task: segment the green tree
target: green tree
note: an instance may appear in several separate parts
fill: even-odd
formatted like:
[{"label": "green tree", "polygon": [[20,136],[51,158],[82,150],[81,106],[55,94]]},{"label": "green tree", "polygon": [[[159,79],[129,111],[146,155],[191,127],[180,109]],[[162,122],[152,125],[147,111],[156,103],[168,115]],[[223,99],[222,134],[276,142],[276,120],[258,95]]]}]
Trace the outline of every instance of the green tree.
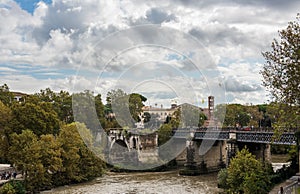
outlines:
[{"label": "green tree", "polygon": [[22,132],[22,130],[28,129],[32,131],[37,135],[39,136],[43,134],[57,134],[59,129],[59,120],[55,111],[51,108],[51,104],[47,103],[34,104],[32,103],[24,103],[22,104],[15,104],[12,108],[14,119],[14,128],[15,132],[20,133]]},{"label": "green tree", "polygon": [[218,181],[218,187],[222,188],[223,189],[228,189],[227,180],[228,176],[228,172],[226,168],[221,169],[218,173],[217,177]]},{"label": "green tree", "polygon": [[95,107],[98,118],[99,122],[100,121],[102,128],[105,128],[106,126],[105,111],[105,107],[103,103],[102,102],[101,95],[99,94],[95,96]]},{"label": "green tree", "polygon": [[181,121],[181,110],[179,107],[178,109],[174,111],[171,117],[171,119],[170,123],[172,127],[172,128],[176,128],[176,129],[182,124]]},{"label": "green tree", "polygon": [[14,97],[13,99],[13,95],[9,90],[9,86],[8,88],[7,84],[3,84],[5,85],[0,86],[0,101],[7,106],[11,105],[13,101]]},{"label": "green tree", "polygon": [[108,120],[109,122],[113,122],[116,118],[118,125],[117,123],[118,126],[127,127],[133,127],[136,125],[133,125],[141,119],[139,117],[142,111],[143,103],[143,102],[147,100],[145,97],[137,93],[127,94],[123,91],[123,90],[120,89],[116,90],[112,90],[107,93],[107,97],[106,99],[107,103],[105,106],[105,110],[106,114],[113,113],[114,113],[115,117]]},{"label": "green tree", "polygon": [[170,124],[164,124],[158,129],[157,133],[158,131],[158,144],[159,146],[164,144],[165,143],[171,138],[172,134],[172,125]]},{"label": "green tree", "polygon": [[272,127],[276,127],[275,128],[279,134],[280,133],[285,129],[294,128],[300,126],[300,124],[299,119],[300,121],[299,109],[295,106],[290,106],[286,104],[278,102],[273,102],[266,106],[266,110],[265,113],[266,117],[270,119],[272,123]]},{"label": "green tree", "polygon": [[300,102],[300,92],[299,88],[300,82],[300,25],[300,13],[297,14],[296,21],[289,22],[287,28],[279,31],[280,40],[274,39],[271,46],[272,50],[262,53],[266,61],[262,70],[261,73],[264,79],[262,84],[269,90],[271,94],[277,102],[282,102],[285,104],[298,106],[299,108]]},{"label": "green tree", "polygon": [[18,180],[13,180],[11,181],[10,182],[10,183],[13,187],[16,192],[16,194],[26,194],[26,190],[24,185],[22,181]]},{"label": "green tree", "polygon": [[13,118],[11,109],[3,104],[1,100],[0,103],[0,143],[0,157],[4,163],[8,159],[7,156],[8,151],[10,144],[10,134],[12,133],[11,124],[12,118]]},{"label": "green tree", "polygon": [[235,157],[231,159],[230,164],[227,171],[228,175],[227,180],[226,178],[229,193],[244,193],[248,194],[257,193],[262,193],[260,194],[267,193],[270,189],[270,179],[264,168],[263,164],[259,161],[255,159],[255,156],[250,153],[247,148],[243,148],[240,152],[239,151]]},{"label": "green tree", "polygon": [[34,103],[47,102],[51,103],[53,107],[52,107],[57,114],[60,120],[66,123],[70,123],[74,121],[72,109],[72,97],[69,93],[65,91],[61,91],[57,93],[56,93],[49,88],[44,89],[46,90],[40,90],[40,92],[30,96],[26,101],[28,101]]},{"label": "green tree", "polygon": [[[250,122],[251,118],[251,112],[247,106],[245,106],[238,104],[230,104],[228,105],[217,105],[216,110],[216,114],[218,121],[222,121],[222,119],[224,119],[223,126],[226,127],[233,127],[238,126],[240,127],[244,126],[248,126]],[[225,117],[222,115],[226,112]]]},{"label": "green tree", "polygon": [[58,108],[54,109],[57,113],[60,120],[66,123],[70,123],[74,121],[72,106],[72,97],[68,92],[64,91],[60,91],[57,95],[56,93],[56,98],[55,98],[53,106]]},{"label": "green tree", "polygon": [[61,182],[63,183],[61,184],[67,184],[73,182],[80,182],[83,178],[80,174],[80,159],[79,150],[83,143],[77,130],[76,124],[74,123],[70,123],[72,124],[64,125],[62,126],[58,137],[57,138],[61,148],[62,168],[60,172],[56,175],[56,181]]},{"label": "green tree", "polygon": [[146,98],[139,94],[134,93],[129,95],[129,109],[132,117],[136,122],[141,120],[140,119],[139,116],[142,111],[142,107],[144,106],[143,101],[144,100],[146,100]]},{"label": "green tree", "polygon": [[12,185],[9,183],[5,183],[0,189],[0,194],[16,194],[16,192]]},{"label": "green tree", "polygon": [[77,130],[79,133],[81,137],[81,143],[79,149],[80,160],[79,163],[80,168],[80,172],[83,176],[83,180],[89,180],[102,175],[103,173],[104,166],[105,166],[102,160],[100,160],[104,158],[103,153],[102,147],[101,146],[95,147],[94,144],[95,137],[93,136],[91,132],[84,124],[80,123],[76,123]]},{"label": "green tree", "polygon": [[[80,166],[80,172],[83,176],[83,179],[84,181],[93,179],[93,178],[101,176],[103,174],[105,166],[105,163],[100,159],[102,158],[98,151],[100,151],[95,148],[87,147],[86,145],[82,144],[79,150],[80,160],[79,162]],[[97,155],[94,154],[97,152]]]},{"label": "green tree", "polygon": [[73,108],[75,120],[78,122],[83,123],[87,126],[86,127],[92,131],[93,135],[97,133],[97,132],[100,127],[99,118],[103,115],[102,111],[104,111],[102,105],[101,98],[102,97],[98,95],[95,99],[93,92],[88,90],[86,90],[83,92],[73,94]]},{"label": "green tree", "polygon": [[40,177],[43,177],[45,172],[41,159],[41,148],[39,144],[37,136],[33,132],[29,130],[23,130],[21,134],[12,133],[11,138],[11,145],[9,149],[9,153],[8,154],[10,162],[15,165],[18,170],[22,171],[26,188],[30,191],[34,191],[40,187]]},{"label": "green tree", "polygon": [[199,116],[199,120],[198,127],[200,127],[204,125],[205,121],[206,119],[207,121],[207,116],[202,112],[200,112]]},{"label": "green tree", "polygon": [[259,111],[259,107],[256,105],[252,105],[250,106],[246,106],[246,111],[248,115],[249,117],[250,115],[249,126],[258,127],[260,123],[260,122],[263,118],[263,116],[262,112]]},{"label": "green tree", "polygon": [[113,113],[112,106],[112,105],[116,99],[117,99],[126,95],[126,94],[123,90],[119,89],[115,90],[112,90],[107,93],[106,97],[105,114]]},{"label": "green tree", "polygon": [[40,153],[40,159],[43,166],[44,173],[39,177],[40,179],[39,186],[42,187],[52,187],[53,185],[53,179],[55,179],[56,174],[62,169],[62,165],[61,150],[59,142],[58,142],[52,134],[48,134],[46,135],[42,135],[38,143],[41,148]]},{"label": "green tree", "polygon": [[67,184],[91,179],[98,176],[102,175],[104,167],[104,164],[99,157],[97,157],[92,151],[97,151],[93,146],[93,137],[89,129],[87,129],[85,125],[81,123],[73,123],[66,125],[62,126],[60,133],[58,137],[58,141],[61,147],[61,151],[62,165],[61,171],[55,175],[55,182],[59,184]]}]

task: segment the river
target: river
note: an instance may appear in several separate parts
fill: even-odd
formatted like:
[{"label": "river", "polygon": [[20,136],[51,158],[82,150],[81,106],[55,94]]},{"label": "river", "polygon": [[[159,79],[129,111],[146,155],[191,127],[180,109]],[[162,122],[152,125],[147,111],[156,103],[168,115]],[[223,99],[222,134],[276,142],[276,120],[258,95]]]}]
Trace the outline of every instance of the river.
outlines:
[{"label": "river", "polygon": [[91,182],[68,186],[59,187],[51,190],[42,192],[43,194],[47,194],[51,193],[56,194],[126,194],[163,194],[187,194],[191,193],[196,194],[216,194],[220,191],[217,187],[217,175],[216,173],[198,176],[179,176],[177,171],[171,171],[167,172],[152,172],[130,173],[108,173],[102,177],[100,177]]}]

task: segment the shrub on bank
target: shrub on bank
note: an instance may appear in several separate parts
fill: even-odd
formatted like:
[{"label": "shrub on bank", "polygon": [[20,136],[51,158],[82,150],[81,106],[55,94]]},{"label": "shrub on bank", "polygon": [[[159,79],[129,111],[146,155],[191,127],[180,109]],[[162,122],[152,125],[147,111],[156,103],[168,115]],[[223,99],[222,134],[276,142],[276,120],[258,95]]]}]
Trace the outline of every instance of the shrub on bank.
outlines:
[{"label": "shrub on bank", "polygon": [[12,181],[5,183],[0,189],[0,194],[25,194],[26,192],[24,184],[20,181],[12,180]]},{"label": "shrub on bank", "polygon": [[15,194],[16,192],[13,187],[10,183],[6,183],[1,187],[0,192],[0,194]]},{"label": "shrub on bank", "polygon": [[238,153],[236,157],[232,159],[228,169],[223,169],[219,171],[218,176],[218,187],[223,189],[229,193],[235,192],[248,193],[268,193],[274,186],[274,185],[278,184],[294,175],[297,171],[297,164],[294,160],[289,167],[284,166],[280,169],[273,173],[272,165],[267,163],[263,164],[263,163],[255,159],[253,155],[246,150],[243,149],[242,151]]},{"label": "shrub on bank", "polygon": [[229,165],[228,169],[221,170],[218,175],[218,183],[219,187],[224,188],[226,192],[231,193],[246,193],[244,194],[260,193],[262,194],[267,193],[271,189],[270,184],[271,186],[270,178],[267,173],[268,173],[267,167],[259,161],[255,159],[255,156],[250,153],[245,147],[244,149],[237,153],[236,157],[232,158]]}]

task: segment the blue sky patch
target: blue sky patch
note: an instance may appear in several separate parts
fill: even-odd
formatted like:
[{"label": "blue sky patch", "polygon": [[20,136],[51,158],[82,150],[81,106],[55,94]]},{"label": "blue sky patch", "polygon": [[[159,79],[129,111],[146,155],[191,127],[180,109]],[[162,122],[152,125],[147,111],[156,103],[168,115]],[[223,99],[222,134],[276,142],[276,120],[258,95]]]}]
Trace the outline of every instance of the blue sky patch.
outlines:
[{"label": "blue sky patch", "polygon": [[12,67],[14,66],[4,64],[0,64],[0,76],[10,75],[14,74],[19,75],[27,75],[31,77],[33,77],[37,79],[61,79],[69,76],[76,75],[76,70],[68,69],[60,69],[50,68],[46,68],[42,66],[33,66],[26,64],[19,65]]},{"label": "blue sky patch", "polygon": [[[34,11],[36,7],[38,2],[40,2],[40,0],[15,0],[15,2],[16,2],[20,5],[22,9],[27,11],[28,12],[32,14]],[[45,2],[47,4],[51,4],[52,2],[52,0],[43,0],[43,2]]]}]

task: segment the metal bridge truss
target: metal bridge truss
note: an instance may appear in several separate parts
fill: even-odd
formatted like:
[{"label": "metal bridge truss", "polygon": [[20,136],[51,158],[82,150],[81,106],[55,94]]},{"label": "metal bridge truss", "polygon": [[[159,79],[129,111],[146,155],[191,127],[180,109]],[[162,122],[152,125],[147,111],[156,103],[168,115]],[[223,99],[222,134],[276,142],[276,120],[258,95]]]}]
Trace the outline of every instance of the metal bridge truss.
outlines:
[{"label": "metal bridge truss", "polygon": [[284,145],[296,145],[297,141],[296,138],[292,132],[287,132],[283,133],[277,137],[275,136],[273,132],[253,132],[250,131],[246,132],[236,132],[236,140],[239,142],[243,142],[262,143],[283,144]]},{"label": "metal bridge truss", "polygon": [[173,133],[174,137],[176,138],[184,138],[198,140],[206,139],[211,140],[229,140],[230,138],[230,134],[235,134],[236,138],[234,139],[238,142],[264,143],[278,144],[287,145],[295,145],[297,144],[297,140],[294,134],[292,131],[284,132],[276,137],[272,131],[243,131],[221,130],[197,130],[193,131],[181,129]]},{"label": "metal bridge truss", "polygon": [[198,140],[200,139],[217,140],[228,140],[229,138],[229,132],[219,131],[197,131],[199,132],[195,132],[194,137],[194,139]]}]

